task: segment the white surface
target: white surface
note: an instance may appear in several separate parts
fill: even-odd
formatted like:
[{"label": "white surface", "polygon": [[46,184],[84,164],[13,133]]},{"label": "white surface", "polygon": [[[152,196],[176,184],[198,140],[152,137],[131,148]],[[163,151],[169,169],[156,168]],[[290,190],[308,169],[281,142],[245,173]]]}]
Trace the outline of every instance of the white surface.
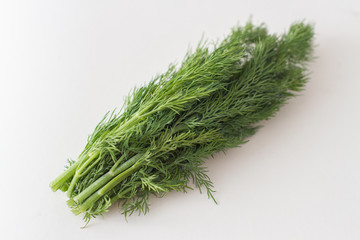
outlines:
[{"label": "white surface", "polygon": [[[315,239],[360,239],[360,160],[359,156],[360,116],[360,1],[278,1],[141,1],[64,1],[0,1],[0,106],[1,198],[0,239],[246,239]],[[236,22],[244,23],[251,14],[255,23],[265,22],[271,31],[282,32],[295,20],[306,19],[316,24],[317,60],[311,66],[311,79],[304,93],[291,101],[252,138],[250,142],[241,148],[228,151],[227,155],[219,154],[207,163],[209,174],[215,184],[218,206],[196,191],[187,194],[173,193],[162,199],[151,199],[150,213],[145,216],[131,216],[127,224],[114,206],[104,219],[98,218],[83,231],[81,217],[72,215],[65,203],[67,197],[61,192],[53,193],[48,186],[49,182],[62,171],[66,158],[76,158],[84,146],[87,136],[106,112],[120,106],[124,97],[134,85],[142,84],[156,74],[165,70],[170,62],[181,60],[189,45],[195,45],[203,33],[210,39],[222,38]]]}]

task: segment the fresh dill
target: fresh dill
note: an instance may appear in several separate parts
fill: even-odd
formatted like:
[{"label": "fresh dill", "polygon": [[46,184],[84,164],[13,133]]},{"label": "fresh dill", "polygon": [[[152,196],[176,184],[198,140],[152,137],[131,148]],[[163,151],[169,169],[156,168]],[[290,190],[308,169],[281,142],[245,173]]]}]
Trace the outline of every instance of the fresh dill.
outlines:
[{"label": "fresh dill", "polygon": [[165,73],[157,76],[144,86],[133,90],[125,101],[121,111],[106,114],[89,138],[83,151],[75,162],[71,161],[65,171],[49,185],[55,191],[59,189],[67,193],[69,199],[68,204],[75,214],[85,213],[84,219],[88,222],[91,218],[106,212],[114,202],[118,202],[126,217],[134,212],[147,213],[149,209],[148,199],[150,195],[163,196],[170,191],[186,192],[192,186],[206,190],[208,196],[213,199],[213,185],[206,173],[207,169],[203,165],[205,158],[217,152],[241,145],[257,131],[259,121],[272,117],[285,102],[303,88],[307,80],[306,64],[310,60],[312,51],[313,27],[302,22],[293,24],[287,33],[281,35],[269,34],[264,25],[256,26],[249,22],[243,27],[235,27],[224,40],[213,45],[201,41],[195,50],[188,52],[180,66],[171,65]]}]

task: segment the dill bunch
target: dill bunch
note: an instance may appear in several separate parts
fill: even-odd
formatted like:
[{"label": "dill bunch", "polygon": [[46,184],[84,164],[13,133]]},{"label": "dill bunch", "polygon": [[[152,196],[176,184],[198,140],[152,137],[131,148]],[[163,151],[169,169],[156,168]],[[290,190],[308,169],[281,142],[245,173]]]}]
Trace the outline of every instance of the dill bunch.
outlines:
[{"label": "dill bunch", "polygon": [[146,85],[135,89],[129,95],[120,111],[106,114],[89,138],[83,151],[75,162],[71,162],[64,172],[49,184],[54,192],[59,189],[67,193],[69,206],[76,215],[83,213],[85,221],[102,214],[115,202],[119,202],[125,216],[130,215],[135,211],[146,214],[149,209],[148,199],[151,194],[160,197],[173,190],[185,192],[194,186],[200,190],[205,189],[209,197],[213,199],[213,185],[206,173],[206,169],[203,165],[204,160],[215,153],[245,143],[249,137],[255,133],[258,127],[258,122],[273,116],[286,101],[303,88],[307,80],[306,64],[310,60],[312,52],[313,27],[302,22],[293,24],[285,35],[269,34],[264,25],[256,26],[249,22],[243,27],[235,27],[223,41],[212,45],[203,41],[199,43],[195,50],[188,52],[179,67],[172,64],[165,73],[157,76]]}]

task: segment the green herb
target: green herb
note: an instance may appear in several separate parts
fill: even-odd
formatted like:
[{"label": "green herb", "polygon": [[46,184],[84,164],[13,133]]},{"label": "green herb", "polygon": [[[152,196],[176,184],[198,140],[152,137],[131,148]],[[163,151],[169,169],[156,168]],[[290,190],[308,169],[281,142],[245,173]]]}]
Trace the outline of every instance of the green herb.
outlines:
[{"label": "green herb", "polygon": [[145,86],[133,90],[119,113],[113,112],[106,115],[89,138],[86,146],[76,162],[71,162],[68,168],[50,184],[52,189],[66,191],[69,198],[68,204],[75,214],[85,213],[84,219],[88,222],[91,218],[106,212],[114,202],[119,202],[125,215],[130,215],[135,211],[145,213],[149,210],[148,201],[150,195],[163,196],[171,190],[185,192],[193,186],[206,190],[208,196],[213,199],[213,185],[206,173],[206,169],[203,165],[204,159],[219,151],[238,146],[246,141],[248,137],[254,134],[258,127],[258,122],[273,116],[284,102],[302,89],[307,79],[306,62],[311,59],[313,31],[312,26],[300,22],[292,25],[287,34],[279,35],[269,34],[264,25],[254,26],[251,22],[242,27],[235,27],[232,31],[222,42],[212,45],[202,41],[193,52],[189,52],[179,67],[171,65],[166,73],[156,77]]}]

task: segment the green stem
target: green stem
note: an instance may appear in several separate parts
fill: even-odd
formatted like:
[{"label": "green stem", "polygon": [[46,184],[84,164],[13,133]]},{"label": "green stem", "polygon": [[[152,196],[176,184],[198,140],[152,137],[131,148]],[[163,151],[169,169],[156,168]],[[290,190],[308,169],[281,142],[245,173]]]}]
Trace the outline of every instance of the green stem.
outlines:
[{"label": "green stem", "polygon": [[49,186],[50,186],[53,191],[57,191],[58,189],[62,188],[62,186],[74,176],[76,169],[79,164],[79,161],[78,161],[73,164],[61,174],[55,179],[51,182]]},{"label": "green stem", "polygon": [[115,171],[115,170],[118,166],[121,162],[122,164],[122,162],[124,159],[126,155],[123,154],[118,160],[112,167],[110,170],[111,171]]},{"label": "green stem", "polygon": [[[157,110],[152,110],[148,112],[147,111],[153,107],[151,103],[149,105],[142,108],[138,113],[133,116],[123,124],[116,130],[116,132],[120,132],[126,129],[131,129],[131,128],[142,120],[149,115],[153,114]],[[85,168],[93,161],[93,159],[99,156],[99,152],[97,152],[97,153],[86,160],[81,161],[81,163],[79,166],[78,170],[76,170],[75,174],[71,181],[70,185],[67,190],[67,196],[71,198],[73,194],[73,191],[77,182],[81,175],[80,175]]]},{"label": "green stem", "polygon": [[156,112],[157,111],[153,109],[155,104],[150,102],[140,109],[138,110],[136,114],[135,114],[127,120],[122,124],[120,125],[118,129],[115,129],[115,132],[119,133],[125,130],[129,130],[130,129],[142,120],[148,116]]},{"label": "green stem", "polygon": [[80,162],[78,167],[76,169],[75,174],[71,181],[70,185],[67,191],[67,196],[70,197],[72,196],[74,188],[80,177],[83,170],[95,159],[100,155],[99,151],[97,151],[97,152],[86,159],[77,161]]},{"label": "green stem", "polygon": [[[71,205],[75,202],[80,203],[82,202],[92,194],[100,188],[109,182],[115,176],[116,176],[128,168],[136,163],[138,159],[139,159],[144,155],[142,154],[138,154],[134,156],[117,168],[116,169],[112,169],[89,186],[78,195],[68,201],[68,204]],[[121,161],[125,156],[123,155],[119,160],[117,163]],[[115,168],[118,165],[114,164]]]},{"label": "green stem", "polygon": [[121,173],[114,178],[99,190],[93,194],[82,204],[74,209],[73,208],[73,212],[77,215],[86,211],[87,210],[98,200],[122,181],[129,176],[134,172],[138,170],[142,165],[141,163],[137,162],[125,171]]},{"label": "green stem", "polygon": [[[74,176],[71,181],[70,185],[67,191],[67,196],[71,198],[72,197],[75,186],[79,179],[83,170],[96,158],[99,156],[99,152],[96,152],[95,155],[94,155],[90,157],[86,160],[81,161],[81,163],[76,171]],[[149,115],[156,111],[152,111],[145,113],[147,111],[153,106],[150,105],[145,107],[140,111],[119,127],[120,128],[115,131],[119,132],[123,131],[123,130],[132,128],[132,126],[136,125],[136,124]]]},{"label": "green stem", "polygon": [[59,188],[62,192],[66,192],[69,186],[69,182],[67,185],[66,183],[64,184]]},{"label": "green stem", "polygon": [[140,184],[134,185],[136,186],[132,185],[131,187],[129,187],[121,192],[117,194],[113,197],[111,199],[111,204],[118,200],[122,198],[133,189],[138,187],[139,186],[141,185]]},{"label": "green stem", "polygon": [[[72,197],[75,186],[79,179],[81,175],[80,175],[83,170],[93,161],[93,159],[99,156],[99,152],[96,153],[96,154],[90,157],[86,160],[81,160],[79,166],[75,172],[75,173],[67,190],[67,196],[71,198]],[[153,114],[154,110],[149,112],[147,112],[151,107],[152,109],[152,105],[151,104],[145,107],[123,124],[115,131],[120,132],[126,129],[130,129],[131,128],[143,119],[149,115]],[[109,176],[104,176],[104,178],[100,178],[101,182],[105,182],[105,183],[109,180]],[[94,188],[100,186],[101,188],[100,183],[99,185],[95,185]],[[81,200],[86,198],[81,196]],[[83,196],[87,196],[87,192],[86,195]],[[92,188],[91,191],[93,191]]]},{"label": "green stem", "polygon": [[86,175],[90,170],[91,172],[91,169],[102,159],[99,157],[94,161],[93,161],[91,165],[84,169],[84,168],[82,169],[80,173],[80,177]]}]

